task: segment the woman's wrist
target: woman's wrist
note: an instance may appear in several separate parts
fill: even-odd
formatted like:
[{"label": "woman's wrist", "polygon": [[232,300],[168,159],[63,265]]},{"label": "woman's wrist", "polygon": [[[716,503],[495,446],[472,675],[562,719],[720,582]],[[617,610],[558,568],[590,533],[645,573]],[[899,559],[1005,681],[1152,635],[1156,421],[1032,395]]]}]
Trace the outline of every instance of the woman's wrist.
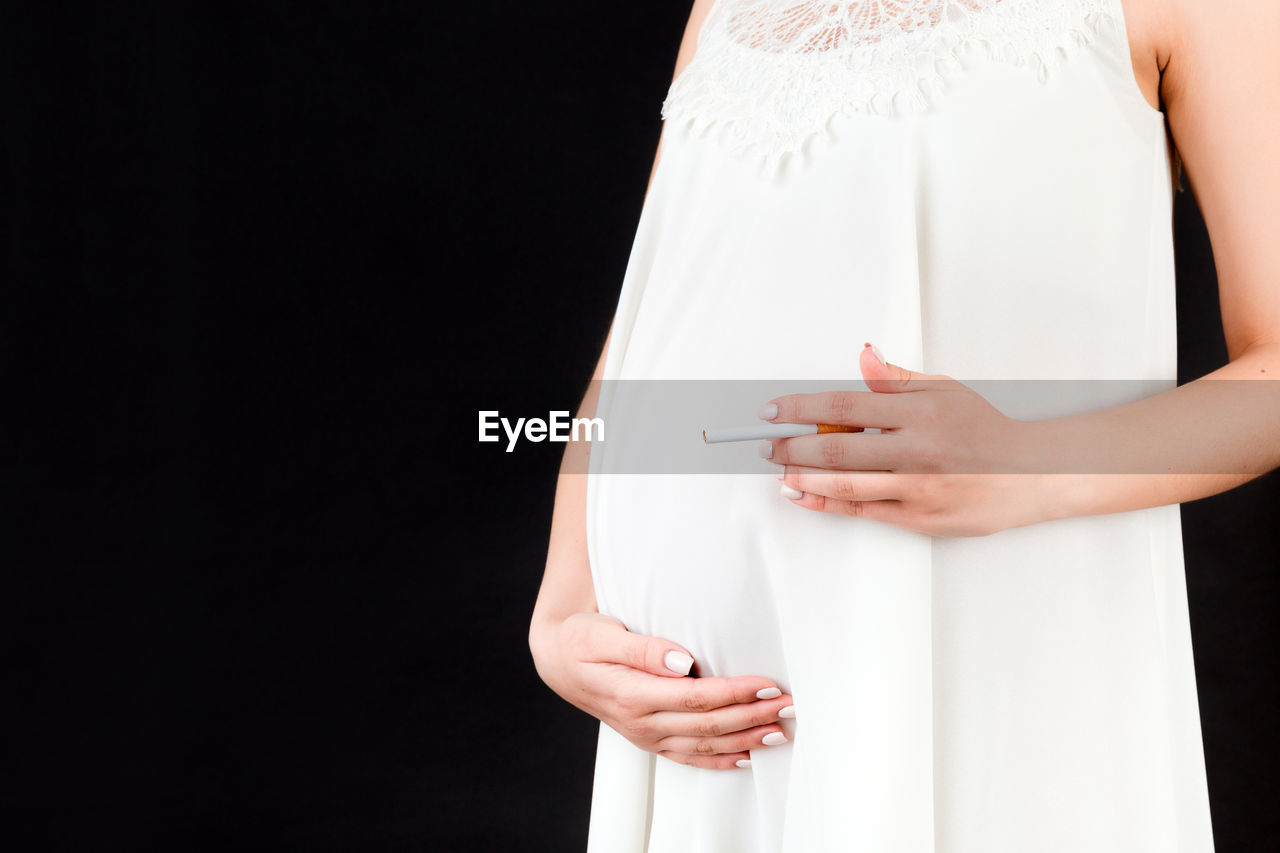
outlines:
[{"label": "woman's wrist", "polygon": [[1096,514],[1100,511],[1097,503],[1098,487],[1098,477],[1094,475],[1058,473],[1033,475],[1039,480],[1039,490],[1043,496],[1041,503],[1042,520],[1053,521]]},{"label": "woman's wrist", "polygon": [[529,635],[529,645],[535,668],[540,678],[557,694],[565,696],[561,685],[563,669],[562,655],[565,645],[572,642],[574,635],[565,633],[564,628],[568,620],[576,616],[586,615],[586,611],[548,615],[537,615],[531,621]]},{"label": "woman's wrist", "polygon": [[1007,439],[1012,469],[1023,473],[1028,479],[1033,497],[1029,502],[1035,522],[1052,521],[1117,511],[1108,507],[1105,498],[1109,491],[1116,495],[1117,480],[1125,479],[1124,475],[1089,471],[1084,456],[1087,452],[1078,443],[1079,424],[1060,418],[1040,420],[1015,421]]},{"label": "woman's wrist", "polygon": [[[1196,473],[1176,470],[1176,462],[1168,462],[1168,471],[1160,473],[1126,469],[1145,464],[1136,458],[1126,466],[1120,460],[1130,458],[1120,446],[1101,446],[1109,430],[1121,427],[1113,413],[1105,410],[1088,415],[1020,422],[1008,442],[1012,467],[1034,478],[1032,506],[1040,521],[1132,511],[1195,500],[1226,491],[1258,476],[1256,472],[1238,473]],[[1152,436],[1151,443],[1156,445],[1159,436]],[[1084,432],[1097,433],[1086,438]]]},{"label": "woman's wrist", "polygon": [[539,616],[531,620],[529,634],[529,645],[535,668],[542,680],[551,686],[548,677],[552,656],[551,652],[557,630],[564,620],[543,616]]},{"label": "woman's wrist", "polygon": [[1060,434],[1062,423],[1055,419],[1042,420],[1012,420],[1002,441],[1007,453],[1006,470],[1018,473],[1027,485],[1027,524],[1101,513],[1099,501],[1099,477],[1079,471],[1067,457],[1070,447]]}]

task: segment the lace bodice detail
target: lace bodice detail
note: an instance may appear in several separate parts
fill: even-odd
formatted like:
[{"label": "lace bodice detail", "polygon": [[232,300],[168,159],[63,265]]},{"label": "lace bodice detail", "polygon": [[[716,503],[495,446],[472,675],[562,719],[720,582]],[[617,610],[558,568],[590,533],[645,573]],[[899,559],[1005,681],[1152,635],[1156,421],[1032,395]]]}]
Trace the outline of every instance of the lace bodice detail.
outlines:
[{"label": "lace bodice detail", "polygon": [[926,110],[945,87],[946,76],[960,69],[963,50],[978,46],[990,57],[1029,67],[1044,81],[1054,67],[1091,38],[1104,23],[1124,25],[1117,0],[717,0],[703,23],[694,57],[671,86],[661,112],[666,121],[691,121],[702,130],[724,125],[735,152],[751,151],[776,164],[783,155],[800,150],[808,139],[822,132],[830,118],[842,112],[893,114],[903,110]]}]

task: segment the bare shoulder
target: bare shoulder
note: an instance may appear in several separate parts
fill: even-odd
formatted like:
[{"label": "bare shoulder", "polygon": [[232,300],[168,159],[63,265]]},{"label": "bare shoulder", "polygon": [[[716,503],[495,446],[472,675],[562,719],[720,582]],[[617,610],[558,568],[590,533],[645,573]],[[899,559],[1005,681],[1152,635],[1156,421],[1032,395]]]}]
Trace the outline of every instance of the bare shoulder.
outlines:
[{"label": "bare shoulder", "polygon": [[1160,85],[1170,134],[1183,163],[1185,176],[1205,221],[1212,244],[1225,336],[1233,357],[1260,341],[1275,341],[1280,324],[1280,293],[1273,283],[1280,279],[1280,252],[1275,249],[1274,224],[1280,216],[1280,158],[1274,156],[1280,134],[1280,52],[1274,47],[1280,39],[1280,3],[1272,0],[1142,0],[1157,7],[1164,19],[1159,25],[1162,51],[1168,51]]},{"label": "bare shoulder", "polygon": [[693,0],[689,16],[679,49],[673,77],[678,77],[684,68],[691,60],[696,49],[698,37],[711,7],[716,0]]}]

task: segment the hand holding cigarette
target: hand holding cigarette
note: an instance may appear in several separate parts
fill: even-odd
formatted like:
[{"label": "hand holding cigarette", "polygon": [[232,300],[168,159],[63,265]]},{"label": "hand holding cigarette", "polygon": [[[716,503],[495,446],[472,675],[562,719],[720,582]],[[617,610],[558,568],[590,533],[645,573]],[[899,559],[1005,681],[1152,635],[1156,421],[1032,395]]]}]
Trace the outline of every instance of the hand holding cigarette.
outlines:
[{"label": "hand holding cigarette", "polygon": [[1031,423],[1009,419],[974,390],[947,376],[919,374],[887,363],[869,343],[859,356],[862,375],[870,390],[784,395],[766,403],[759,414],[767,424],[705,431],[706,442],[762,439],[761,455],[773,461],[784,498],[805,509],[883,522],[934,536],[982,535],[1059,516],[1056,499],[1041,478],[1013,472],[1028,470],[1039,450]]}]

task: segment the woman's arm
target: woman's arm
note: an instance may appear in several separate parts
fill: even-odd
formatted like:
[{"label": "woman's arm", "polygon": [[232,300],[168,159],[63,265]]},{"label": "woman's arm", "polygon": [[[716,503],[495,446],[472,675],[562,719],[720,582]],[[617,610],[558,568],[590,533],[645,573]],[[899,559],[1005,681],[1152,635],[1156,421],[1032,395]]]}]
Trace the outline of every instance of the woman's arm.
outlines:
[{"label": "woman's arm", "polygon": [[[1207,375],[1214,380],[1280,379],[1280,242],[1275,237],[1280,218],[1280,56],[1280,6],[1272,0],[1227,0],[1213,4],[1191,0],[1169,0],[1158,31],[1167,56],[1160,88],[1171,131],[1211,240],[1229,363]],[[1213,473],[1168,476],[1092,478],[1076,490],[1076,514],[1113,511],[1192,500],[1225,491],[1280,465],[1280,391],[1260,390],[1234,382],[1190,384],[1110,413],[1098,413],[1092,425],[1082,419],[1045,424],[1046,438],[1081,435],[1081,428],[1160,439],[1152,447],[1136,442],[1124,449],[1135,455],[1165,453],[1182,469]]]},{"label": "woman's arm", "polygon": [[[1210,4],[1194,0],[1160,0],[1149,11],[1161,73],[1161,93],[1171,132],[1212,240],[1229,363],[1196,382],[1123,406],[1037,422],[1012,421],[999,413],[972,391],[944,377],[924,376],[880,361],[864,350],[860,366],[872,392],[838,395],[796,395],[776,400],[780,411],[770,420],[879,426],[875,419],[888,419],[893,436],[836,434],[775,441],[773,460],[786,466],[784,495],[806,508],[876,519],[935,535],[975,535],[1056,518],[1115,512],[1189,501],[1228,490],[1280,465],[1280,385],[1265,381],[1280,378],[1280,243],[1274,233],[1280,218],[1280,76],[1280,6],[1272,0],[1232,0]],[[1038,472],[1034,475],[967,477],[977,472]]]},{"label": "woman's arm", "polygon": [[[1203,377],[1214,380],[1280,380],[1280,245],[1275,230],[1280,221],[1280,91],[1275,84],[1280,80],[1280,6],[1272,0],[1228,0],[1214,4],[1191,0],[1165,0],[1162,15],[1152,17],[1163,63],[1161,94],[1171,133],[1210,236],[1218,278],[1221,312],[1229,363]],[[1032,432],[1036,442],[1077,458],[1087,451],[1082,444],[1107,435],[1109,457],[1099,458],[1098,470],[1175,470],[1180,473],[1077,478],[1059,511],[1072,515],[1105,513],[1194,500],[1233,488],[1280,464],[1280,389],[1228,381],[1193,383],[1117,409],[1042,422]]]},{"label": "woman's arm", "polygon": [[[586,495],[589,443],[569,441],[566,445],[556,492],[546,566],[530,625],[529,646],[540,677],[561,697],[612,727],[637,746],[684,764],[727,769],[749,760],[747,750],[765,745],[762,740],[771,733],[780,736],[779,715],[790,715],[791,699],[766,678],[751,676],[728,678],[686,678],[695,662],[688,650],[668,640],[631,633],[619,620],[598,613],[586,544]],[[696,0],[690,17],[674,71],[677,76],[692,57],[696,38],[712,0]],[[594,417],[612,332],[611,328],[577,417]],[[651,185],[661,154],[661,137],[650,176]]]},{"label": "woman's arm", "polygon": [[[557,482],[548,552],[542,581],[532,617],[530,640],[532,647],[539,636],[538,629],[548,624],[561,622],[574,613],[593,612],[597,609],[587,553],[585,514],[587,476],[573,473],[588,471],[589,442],[567,442]],[[593,418],[596,412],[599,388],[612,335],[612,326],[606,339],[588,389],[578,409],[577,418]],[[535,663],[538,657],[536,645],[534,649]]]}]

